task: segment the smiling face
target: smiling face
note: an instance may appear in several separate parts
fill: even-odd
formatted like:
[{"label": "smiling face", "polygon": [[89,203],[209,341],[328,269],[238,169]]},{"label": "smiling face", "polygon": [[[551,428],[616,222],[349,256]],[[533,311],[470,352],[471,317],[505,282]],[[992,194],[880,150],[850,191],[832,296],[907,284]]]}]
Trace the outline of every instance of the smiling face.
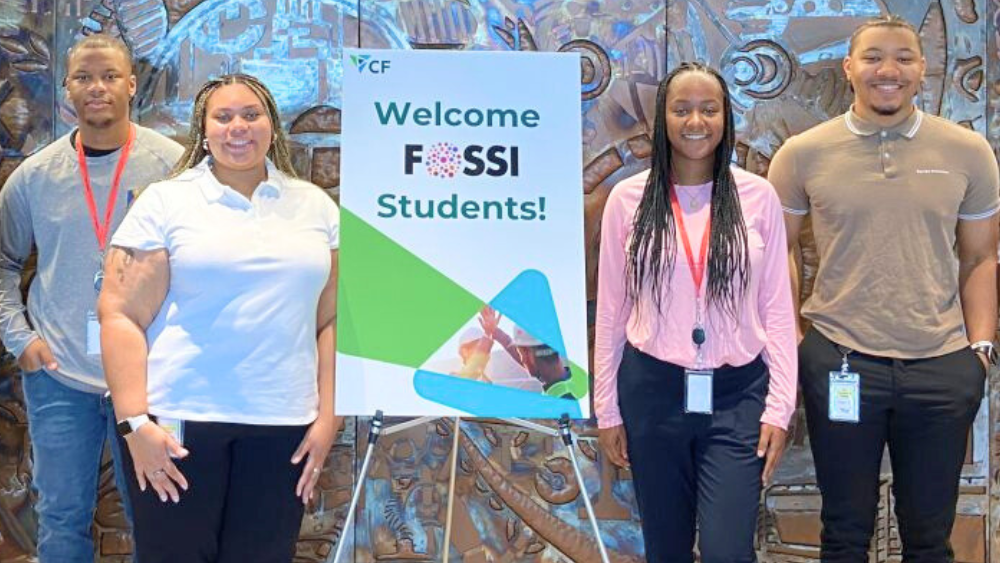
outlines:
[{"label": "smiling face", "polygon": [[119,50],[109,47],[82,48],[74,52],[67,63],[66,88],[66,96],[76,111],[81,127],[100,130],[126,124],[129,119],[129,103],[136,90],[136,80],[132,72],[130,62],[124,53]]},{"label": "smiling face", "polygon": [[248,86],[237,83],[222,86],[213,92],[206,102],[205,127],[205,135],[217,174],[230,172],[263,171],[265,167],[265,160],[272,141],[273,133],[272,125],[264,104]]},{"label": "smiling face", "polygon": [[905,28],[884,26],[865,29],[856,36],[853,49],[844,60],[843,67],[854,91],[854,111],[863,118],[885,126],[890,126],[905,120],[913,110],[913,99],[919,89],[924,76],[926,62],[920,51],[919,39],[913,31]]},{"label": "smiling face", "polygon": [[706,181],[711,178],[711,172],[714,165],[715,153],[725,131],[724,93],[717,79],[705,72],[691,71],[677,75],[669,85],[666,104],[666,130],[671,149],[672,165],[677,172],[678,177],[703,177],[707,171]]}]

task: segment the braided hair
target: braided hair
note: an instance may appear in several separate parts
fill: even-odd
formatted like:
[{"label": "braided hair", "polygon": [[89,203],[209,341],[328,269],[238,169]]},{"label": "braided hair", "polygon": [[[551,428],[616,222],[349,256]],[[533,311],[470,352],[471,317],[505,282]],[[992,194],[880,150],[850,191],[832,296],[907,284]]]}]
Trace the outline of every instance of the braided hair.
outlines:
[{"label": "braided hair", "polygon": [[[670,190],[674,189],[672,179],[672,149],[666,129],[667,93],[671,83],[676,77],[686,73],[699,72],[714,77],[722,91],[725,126],[722,138],[714,152],[713,181],[711,200],[711,226],[707,264],[707,302],[733,318],[737,315],[740,298],[745,294],[748,285],[750,265],[746,228],[734,178],[730,169],[735,143],[732,103],[725,80],[716,70],[697,62],[684,62],[658,84],[653,142],[652,165],[645,188],[633,220],[631,241],[627,250],[626,287],[627,296],[638,303],[645,282],[651,283],[651,295],[657,311],[661,311],[663,278],[672,276],[677,247],[675,220],[670,202]],[[666,265],[662,260],[666,251]]]},{"label": "braided hair", "polygon": [[277,169],[291,177],[297,177],[291,162],[287,139],[281,126],[279,112],[273,96],[265,85],[256,77],[240,73],[224,75],[209,81],[201,88],[195,97],[191,122],[186,149],[169,176],[174,177],[200,163],[208,153],[204,148],[207,101],[215,91],[224,86],[236,84],[244,85],[251,90],[265,107],[274,134],[267,156]]}]

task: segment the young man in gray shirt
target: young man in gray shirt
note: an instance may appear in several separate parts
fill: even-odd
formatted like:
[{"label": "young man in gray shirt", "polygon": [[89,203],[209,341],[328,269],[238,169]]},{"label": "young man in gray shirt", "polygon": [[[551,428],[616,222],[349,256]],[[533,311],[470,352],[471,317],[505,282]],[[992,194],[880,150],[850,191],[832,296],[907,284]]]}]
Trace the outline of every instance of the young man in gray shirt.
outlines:
[{"label": "young man in gray shirt", "polygon": [[[87,36],[70,49],[64,86],[78,117],[78,128],[25,160],[10,176],[0,193],[0,340],[17,359],[23,374],[23,386],[33,450],[33,486],[38,494],[38,552],[41,563],[94,562],[91,526],[96,503],[99,464],[106,438],[110,440],[117,470],[119,466],[114,415],[105,396],[106,389],[99,350],[99,332],[94,314],[101,281],[102,257],[111,235],[125,214],[132,191],[166,177],[183,150],[178,143],[130,121],[130,102],[137,89],[129,51],[119,40],[103,35]],[[37,249],[37,272],[30,286],[26,308],[19,289],[23,268],[33,248]]]}]

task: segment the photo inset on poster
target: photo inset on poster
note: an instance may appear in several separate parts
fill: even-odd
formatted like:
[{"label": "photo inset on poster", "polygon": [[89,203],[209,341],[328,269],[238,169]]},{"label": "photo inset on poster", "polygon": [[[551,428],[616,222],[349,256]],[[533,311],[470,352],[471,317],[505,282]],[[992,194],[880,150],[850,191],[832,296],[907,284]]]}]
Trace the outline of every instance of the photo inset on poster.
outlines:
[{"label": "photo inset on poster", "polygon": [[475,381],[541,393],[546,390],[543,379],[534,375],[527,361],[534,361],[535,355],[531,350],[537,346],[539,350],[545,349],[544,355],[559,361],[560,370],[565,364],[565,358],[524,331],[487,305],[474,320],[463,327],[459,334],[448,341],[426,364],[426,370]]},{"label": "photo inset on poster", "polygon": [[509,284],[489,305],[485,305],[432,355],[415,374],[414,384],[418,394],[428,400],[484,416],[497,415],[498,409],[508,409],[510,401],[539,414],[580,416],[579,401],[587,396],[589,389],[589,378],[586,372],[568,359],[549,286],[543,274],[537,271],[526,271]]}]

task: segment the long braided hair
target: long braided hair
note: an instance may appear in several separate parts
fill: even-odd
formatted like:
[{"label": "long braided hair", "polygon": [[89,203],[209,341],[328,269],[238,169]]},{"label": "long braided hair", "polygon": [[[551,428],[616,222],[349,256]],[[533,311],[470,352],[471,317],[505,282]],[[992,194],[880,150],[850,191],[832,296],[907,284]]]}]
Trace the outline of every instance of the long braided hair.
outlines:
[{"label": "long braided hair", "polygon": [[[670,190],[674,189],[672,181],[672,149],[666,129],[667,94],[671,82],[680,75],[691,72],[702,72],[717,80],[722,91],[725,126],[722,138],[714,153],[713,184],[711,199],[711,226],[707,264],[707,302],[732,317],[736,317],[740,299],[748,286],[750,265],[746,229],[735,182],[730,169],[735,143],[732,103],[724,78],[714,69],[696,62],[684,62],[658,84],[653,142],[652,165],[644,191],[633,220],[631,241],[627,252],[626,287],[628,297],[638,303],[645,282],[651,283],[651,295],[657,311],[661,311],[663,279],[672,275],[677,249],[675,220],[670,202]],[[666,251],[666,265],[662,260]]]},{"label": "long braided hair", "polygon": [[209,81],[201,88],[195,97],[191,122],[186,149],[169,176],[174,177],[200,163],[208,153],[203,146],[205,135],[205,124],[208,100],[215,91],[224,86],[236,84],[242,84],[251,90],[265,107],[274,134],[267,156],[278,170],[294,178],[296,174],[291,163],[288,141],[282,128],[276,102],[267,87],[257,78],[247,74],[238,73],[224,75]]}]

